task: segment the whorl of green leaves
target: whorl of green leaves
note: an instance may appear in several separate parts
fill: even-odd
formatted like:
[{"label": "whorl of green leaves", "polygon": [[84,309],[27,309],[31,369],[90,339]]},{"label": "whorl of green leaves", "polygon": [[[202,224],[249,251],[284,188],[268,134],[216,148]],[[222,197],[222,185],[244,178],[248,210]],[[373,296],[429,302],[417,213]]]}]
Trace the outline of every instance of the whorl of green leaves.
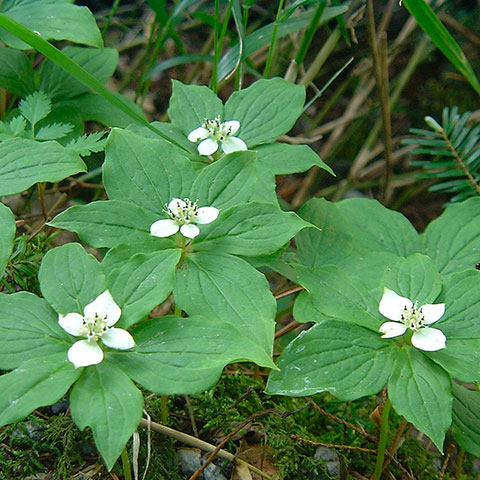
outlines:
[{"label": "whorl of green leaves", "polygon": [[410,165],[423,168],[423,172],[418,174],[418,178],[431,179],[435,182],[428,190],[432,192],[446,192],[455,194],[450,201],[457,202],[480,194],[480,125],[473,126],[469,125],[470,111],[460,115],[456,107],[451,109],[445,108],[443,112],[441,125],[429,116],[424,119],[431,130],[417,129],[409,129],[417,138],[406,139],[402,143],[419,146],[412,151],[413,154],[430,155],[432,159],[411,161]]}]

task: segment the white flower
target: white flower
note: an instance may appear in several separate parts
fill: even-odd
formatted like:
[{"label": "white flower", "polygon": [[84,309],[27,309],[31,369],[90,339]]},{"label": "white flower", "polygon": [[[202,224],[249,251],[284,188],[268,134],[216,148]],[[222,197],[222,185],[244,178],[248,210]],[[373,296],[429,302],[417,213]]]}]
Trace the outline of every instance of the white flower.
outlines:
[{"label": "white flower", "polygon": [[219,214],[219,210],[214,207],[204,207],[198,208],[197,202],[193,202],[187,198],[183,199],[174,198],[166,207],[165,211],[171,218],[159,220],[153,223],[150,228],[151,235],[159,237],[168,237],[180,231],[182,235],[191,239],[195,238],[200,232],[199,228],[193,224],[208,224],[214,221]]},{"label": "white flower", "polygon": [[134,347],[135,343],[133,337],[126,330],[112,327],[119,319],[121,315],[121,308],[116,304],[108,290],[106,290],[93,301],[84,308],[84,315],[77,313],[69,313],[65,315],[59,315],[59,325],[70,334],[79,337],[85,337],[87,340],[80,340],[73,344],[68,351],[68,360],[74,364],[76,368],[100,363],[104,356],[103,351],[97,343],[99,338],[108,347],[116,349],[125,350]]},{"label": "white flower", "polygon": [[231,153],[236,151],[247,150],[247,146],[244,141],[237,137],[233,136],[240,129],[240,123],[235,120],[220,122],[220,115],[213,119],[206,119],[202,126],[189,133],[188,140],[195,143],[202,140],[198,146],[198,150],[201,155],[210,155],[216,152],[218,148],[218,142],[220,142],[222,149],[226,154]]},{"label": "white flower", "polygon": [[444,334],[439,330],[428,326],[440,319],[444,313],[445,309],[445,304],[426,304],[418,308],[417,303],[414,304],[410,299],[401,296],[386,287],[378,308],[380,313],[389,319],[395,321],[383,323],[378,330],[383,333],[382,338],[391,338],[402,335],[409,329],[414,332],[411,339],[412,344],[419,349],[427,351],[434,351],[445,348],[446,338]]}]

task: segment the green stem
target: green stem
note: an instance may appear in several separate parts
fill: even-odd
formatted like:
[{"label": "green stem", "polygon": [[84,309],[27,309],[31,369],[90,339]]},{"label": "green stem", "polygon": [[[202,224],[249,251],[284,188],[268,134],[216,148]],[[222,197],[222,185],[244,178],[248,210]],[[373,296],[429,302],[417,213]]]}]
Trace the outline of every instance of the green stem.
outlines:
[{"label": "green stem", "polygon": [[167,404],[168,400],[168,395],[162,395],[161,398],[161,416],[162,424],[166,425],[168,420],[168,408]]},{"label": "green stem", "polygon": [[215,15],[214,38],[214,61],[212,70],[212,74],[210,86],[214,93],[217,94],[218,90],[217,79],[217,73],[219,58],[219,45],[220,41],[219,36],[219,27],[220,23],[219,12],[219,0],[215,0],[215,10],[214,17]]},{"label": "green stem", "polygon": [[280,0],[275,21],[274,24],[270,46],[266,63],[264,73],[264,79],[269,77],[271,65],[274,58],[276,48],[276,38],[279,24],[278,20],[283,9],[284,0]]},{"label": "green stem", "polygon": [[375,470],[372,480],[380,480],[383,469],[384,460],[388,434],[389,428],[389,422],[388,424],[391,403],[388,397],[384,403],[381,424],[380,437],[379,441],[377,455]]},{"label": "green stem", "polygon": [[112,20],[119,6],[120,2],[120,0],[115,0],[114,5],[113,5],[109,16],[102,30],[102,35],[104,38],[108,30]]},{"label": "green stem", "polygon": [[125,480],[132,480],[131,469],[130,462],[126,446],[125,447],[121,453],[122,467]]},{"label": "green stem", "polygon": [[327,5],[326,1],[322,1],[318,3],[314,13],[312,19],[305,32],[295,58],[296,64],[299,65],[303,63],[309,47],[316,31],[321,17]]}]

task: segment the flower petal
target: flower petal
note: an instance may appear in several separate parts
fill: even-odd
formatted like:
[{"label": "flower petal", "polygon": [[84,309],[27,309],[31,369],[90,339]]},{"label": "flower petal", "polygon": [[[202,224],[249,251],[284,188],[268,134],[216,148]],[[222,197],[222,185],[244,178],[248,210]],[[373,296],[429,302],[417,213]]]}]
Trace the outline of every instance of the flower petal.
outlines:
[{"label": "flower petal", "polygon": [[222,143],[222,149],[226,154],[238,151],[241,151],[248,150],[248,148],[244,141],[237,137],[227,137]]},{"label": "flower petal", "polygon": [[68,360],[73,363],[76,368],[83,367],[100,363],[103,359],[103,353],[102,349],[98,346],[96,342],[90,342],[87,340],[81,340],[73,344],[68,351]]},{"label": "flower petal", "polygon": [[425,304],[419,309],[423,316],[425,321],[424,322],[427,326],[439,320],[443,315],[445,311],[445,304]]},{"label": "flower petal", "polygon": [[436,351],[445,348],[446,344],[446,338],[444,334],[439,330],[435,328],[425,327],[414,333],[411,340],[413,345],[418,348],[425,351]]},{"label": "flower petal", "polygon": [[223,126],[229,129],[230,135],[235,135],[235,133],[239,130],[240,126],[240,122],[236,120],[233,120],[229,121],[223,122]]},{"label": "flower petal", "polygon": [[408,298],[402,297],[393,291],[385,287],[384,293],[380,302],[379,306],[379,310],[382,315],[391,320],[400,321],[404,308],[411,309],[413,305],[412,301]]},{"label": "flower petal", "polygon": [[183,225],[180,229],[181,234],[184,236],[192,239],[199,235],[200,231],[198,227],[196,225],[192,224],[185,224],[187,225]]},{"label": "flower petal", "polygon": [[200,207],[197,212],[195,223],[200,224],[208,224],[212,222],[218,217],[219,211],[217,208],[213,207]]},{"label": "flower petal", "polygon": [[103,343],[107,346],[111,348],[123,350],[129,349],[135,347],[135,342],[133,338],[129,332],[123,329],[117,328],[112,328],[102,335],[101,339]]},{"label": "flower petal", "polygon": [[383,333],[382,338],[391,338],[399,336],[404,334],[407,329],[407,327],[401,323],[395,322],[385,322],[380,326],[379,331]]},{"label": "flower petal", "polygon": [[151,225],[150,230],[151,235],[158,237],[167,237],[172,235],[178,232],[179,226],[174,220],[168,219],[162,219],[164,220],[159,220],[155,222]]},{"label": "flower petal", "polygon": [[206,128],[202,127],[200,127],[195,129],[188,134],[188,140],[195,143],[208,137],[209,136],[209,132]]},{"label": "flower petal", "polygon": [[83,316],[77,313],[70,313],[66,315],[59,315],[58,323],[61,327],[70,334],[76,336],[80,336],[79,331],[83,325],[84,320]]},{"label": "flower petal", "polygon": [[183,209],[187,206],[186,205],[185,201],[179,198],[175,198],[171,200],[168,205],[168,209],[169,209],[176,213],[178,209]]},{"label": "flower petal", "polygon": [[218,143],[214,139],[208,138],[204,140],[198,145],[198,150],[201,155],[210,155],[216,152],[218,148]]},{"label": "flower petal", "polygon": [[119,319],[121,315],[121,311],[120,307],[116,304],[112,296],[108,290],[107,290],[100,295],[91,303],[86,306],[84,310],[85,318],[88,319],[93,319],[95,315],[106,320],[106,325],[111,326],[116,323]]}]

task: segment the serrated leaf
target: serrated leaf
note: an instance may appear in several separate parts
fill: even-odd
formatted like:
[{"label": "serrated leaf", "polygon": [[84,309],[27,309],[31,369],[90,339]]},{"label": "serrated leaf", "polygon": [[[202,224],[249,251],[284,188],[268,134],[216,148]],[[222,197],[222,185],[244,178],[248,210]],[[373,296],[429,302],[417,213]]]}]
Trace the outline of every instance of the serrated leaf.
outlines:
[{"label": "serrated leaf", "polygon": [[426,253],[432,258],[438,269],[442,274],[446,274],[458,272],[475,267],[476,263],[480,260],[480,198],[472,198],[461,203],[449,205],[440,217],[431,222],[421,236]]},{"label": "serrated leaf", "polygon": [[58,315],[45,301],[30,293],[23,292],[12,294],[0,294],[0,369],[7,370],[17,368],[25,361],[68,350],[70,337],[58,324]]},{"label": "serrated leaf", "polygon": [[[96,24],[94,17],[88,8],[73,5],[70,0],[45,0],[39,1],[25,0],[5,1],[0,8],[0,12],[39,34],[44,40],[67,40],[101,48],[103,44],[100,32]],[[13,35],[2,29],[0,33],[0,40],[12,47],[18,49],[27,49],[31,47]]]},{"label": "serrated leaf", "polygon": [[237,361],[242,361],[251,357],[252,341],[240,325],[236,326],[233,322],[223,322],[212,315],[184,318],[169,316],[152,319],[136,328],[132,333],[138,346],[124,355],[112,352],[112,358],[137,382],[149,390],[162,395],[195,393],[203,391],[212,386],[219,378],[225,365]]},{"label": "serrated leaf", "polygon": [[92,429],[95,443],[107,466],[110,471],[125,445],[137,427],[142,416],[143,402],[142,394],[123,371],[118,368],[111,362],[104,360],[101,364],[90,366],[84,370],[83,375],[75,385],[70,395],[70,401],[72,417],[81,430],[88,426]]},{"label": "serrated leaf", "polygon": [[393,365],[393,348],[381,339],[380,335],[360,326],[332,320],[327,320],[315,325],[307,331],[302,333],[286,347],[277,364],[279,371],[271,371],[266,389],[266,393],[296,396],[305,396],[327,391],[341,400],[353,400],[363,396],[375,394],[383,388],[387,381]]},{"label": "serrated leaf", "polygon": [[[172,123],[181,130],[186,135],[203,124],[206,119],[214,119],[219,115],[223,118],[223,105],[221,100],[216,96],[214,92],[207,87],[194,85],[186,85],[173,79],[172,84],[172,93],[168,110],[168,114]],[[232,118],[225,118],[225,120],[235,120]]]},{"label": "serrated leaf", "polygon": [[58,313],[65,314],[75,312],[82,314],[86,305],[95,300],[99,295],[105,291],[105,278],[101,270],[99,262],[78,243],[71,243],[55,248],[47,252],[42,261],[39,272],[40,285],[43,296]]},{"label": "serrated leaf", "polygon": [[476,457],[480,457],[480,392],[470,390],[460,385],[454,383],[452,387],[453,397],[452,431],[456,441],[461,447]]},{"label": "serrated leaf", "polygon": [[16,228],[14,216],[10,209],[1,203],[0,204],[0,279],[3,275],[3,272],[9,260],[10,255],[12,251],[14,243]]},{"label": "serrated leaf", "polygon": [[19,111],[30,123],[34,127],[38,121],[48,116],[51,110],[51,100],[44,92],[38,91],[29,95],[24,99],[20,101],[19,106]]},{"label": "serrated leaf", "polygon": [[128,201],[162,215],[165,207],[173,198],[183,198],[189,194],[195,174],[190,161],[167,142],[163,140],[154,140],[148,139],[126,130],[114,129],[109,135],[106,146],[106,158],[103,169],[103,173],[105,188],[110,199]]},{"label": "serrated leaf", "polygon": [[65,136],[72,131],[74,126],[69,123],[52,123],[54,124],[47,125],[38,129],[38,130],[35,134],[35,140],[54,140]]},{"label": "serrated leaf", "polygon": [[[129,257],[125,255],[123,262],[112,262],[109,258],[111,250],[104,258],[106,278],[108,287],[115,300],[122,309],[122,316],[117,326],[121,328],[127,328],[143,318],[156,306],[163,302],[173,290],[175,268],[180,258],[181,252],[178,248],[145,254],[140,253]],[[122,251],[128,252],[128,248],[117,247],[112,255],[118,259]]]},{"label": "serrated leaf", "polygon": [[91,154],[96,152],[103,151],[105,147],[106,139],[102,138],[106,132],[100,131],[87,135],[85,134],[81,136],[71,140],[65,147],[75,151],[79,155],[83,156],[87,156]]},{"label": "serrated leaf", "polygon": [[174,293],[176,304],[190,315],[199,315],[216,318],[219,322],[233,325],[242,332],[245,337],[244,342],[248,340],[249,346],[241,357],[265,366],[272,366],[271,358],[273,345],[274,322],[276,306],[265,277],[243,260],[226,254],[201,252],[187,257],[183,266],[177,273],[175,280]]},{"label": "serrated leaf", "polygon": [[280,248],[301,229],[311,226],[292,212],[283,212],[272,204],[252,202],[252,203],[235,206],[221,212],[218,218],[213,223],[206,225],[202,232],[196,240],[196,246],[198,250],[219,250],[230,253],[248,256],[257,256],[272,253]]},{"label": "serrated leaf", "polygon": [[81,369],[76,369],[67,359],[66,351],[25,361],[18,369],[0,376],[0,426],[12,423],[22,419],[38,407],[50,405],[62,398],[70,387],[77,379],[81,373]]},{"label": "serrated leaf", "polygon": [[398,352],[388,386],[389,397],[396,412],[414,425],[419,430],[429,436],[438,449],[442,452],[445,434],[451,423],[452,400],[451,381],[446,371],[430,360],[414,347],[404,347]]},{"label": "serrated leaf", "polygon": [[198,175],[192,187],[191,199],[199,199],[199,206],[208,205],[221,209],[225,209],[238,204],[248,202],[252,196],[257,178],[256,166],[257,152],[243,151],[227,154],[221,159],[203,169]]},{"label": "serrated leaf", "polygon": [[50,182],[55,183],[71,175],[86,171],[86,166],[77,154],[54,141],[40,142],[22,138],[14,138],[0,143],[0,196],[16,194],[21,192],[38,182]]},{"label": "serrated leaf", "polygon": [[8,126],[10,130],[13,137],[20,136],[23,134],[26,128],[26,121],[24,117],[23,116],[19,116],[14,118],[9,122]]},{"label": "serrated leaf", "polygon": [[93,202],[87,205],[71,207],[54,218],[49,225],[78,233],[81,239],[90,245],[96,247],[114,247],[121,244],[136,243],[143,240],[147,241],[151,240],[150,227],[158,218],[157,214],[129,202],[115,201],[101,201]]},{"label": "serrated leaf", "polygon": [[409,298],[414,302],[417,301],[419,306],[434,303],[440,293],[442,286],[441,277],[431,259],[425,255],[415,254],[405,258],[399,258],[384,274],[380,284],[394,291],[401,296]]},{"label": "serrated leaf", "polygon": [[236,135],[244,141],[248,146],[252,146],[272,141],[281,135],[286,133],[291,129],[302,112],[305,100],[305,88],[291,83],[279,78],[260,79],[247,88],[234,92],[225,104],[224,120],[236,120],[240,122],[240,128]]}]

